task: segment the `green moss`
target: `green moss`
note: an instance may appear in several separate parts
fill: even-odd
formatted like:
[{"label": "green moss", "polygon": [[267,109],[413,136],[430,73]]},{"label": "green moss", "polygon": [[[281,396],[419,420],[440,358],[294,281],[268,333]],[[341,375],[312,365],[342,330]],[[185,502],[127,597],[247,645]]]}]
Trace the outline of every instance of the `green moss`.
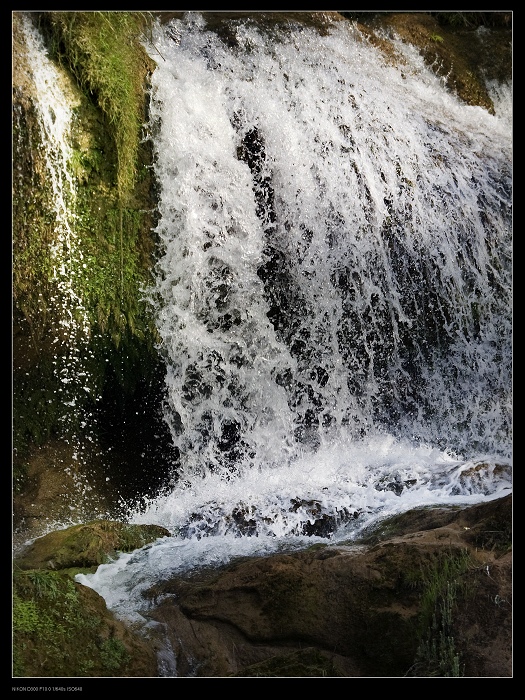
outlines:
[{"label": "green moss", "polygon": [[43,335],[48,315],[49,299],[52,295],[52,262],[50,248],[54,238],[55,216],[53,212],[52,193],[46,180],[47,174],[40,149],[36,144],[41,143],[38,122],[34,109],[22,110],[19,105],[13,109],[13,217],[12,284],[13,300],[18,319],[15,315],[15,323],[21,319],[26,319],[35,346]]},{"label": "green moss", "polygon": [[16,593],[13,597],[13,630],[16,635],[17,632],[28,633],[37,633],[43,625],[35,600],[22,600]]},{"label": "green moss", "polygon": [[97,611],[98,598],[87,589],[88,597],[79,595],[82,588],[67,575],[62,573],[32,570],[23,572],[15,571],[13,579],[14,590],[13,599],[13,676],[19,676],[100,676],[123,675],[132,659],[123,642],[113,636]]},{"label": "green moss", "polygon": [[[13,633],[14,675],[38,675],[30,672],[33,657],[41,657],[48,663],[58,663],[58,657],[63,656],[63,645],[77,633],[81,632],[85,624],[92,627],[93,621],[81,621],[75,608],[78,599],[73,582],[68,578],[49,572],[29,571],[27,572],[15,572],[14,578],[13,611]],[[72,623],[70,628],[66,627],[65,622]]]},{"label": "green moss", "polygon": [[118,670],[122,665],[126,664],[130,661],[130,657],[123,643],[117,639],[111,638],[104,641],[101,646],[101,655],[103,666],[109,670]]},{"label": "green moss", "polygon": [[117,552],[131,552],[168,534],[167,529],[154,525],[144,525],[126,524],[119,521],[97,520],[85,524],[75,525],[68,528],[51,532],[35,540],[29,548],[16,559],[17,567],[22,570],[38,570],[33,581],[35,589],[50,592],[48,571],[66,571],[73,575],[104,563],[117,556]]},{"label": "green moss", "polygon": [[[155,221],[150,145],[141,142],[141,124],[146,121],[146,81],[153,66],[139,40],[149,24],[149,14],[121,12],[33,12],[46,37],[51,57],[60,63],[70,92],[73,115],[71,134],[72,155],[68,167],[75,187],[67,195],[76,248],[68,259],[68,272],[80,304],[69,310],[86,329],[75,341],[64,339],[60,323],[61,305],[59,290],[53,276],[56,219],[54,201],[38,117],[26,84],[15,87],[13,130],[13,295],[14,333],[13,412],[16,473],[23,475],[23,462],[31,445],[41,445],[51,438],[78,435],[85,415],[90,415],[104,390],[108,374],[119,381],[123,393],[134,390],[137,363],[147,371],[157,367],[156,334],[149,305],[142,298],[142,289],[150,284],[155,242],[152,232]],[[67,366],[73,353],[79,365],[80,385],[67,387],[59,380],[60,367]],[[22,41],[14,17],[15,36]]]},{"label": "green moss", "polygon": [[117,188],[120,199],[125,202],[129,197],[136,181],[138,146],[144,106],[143,77],[145,68],[151,63],[139,41],[152,21],[149,13],[133,12],[96,12],[55,12],[43,13],[42,21],[50,31],[54,55],[67,65],[83,88],[96,102],[104,114],[116,145],[118,166],[117,175]]}]

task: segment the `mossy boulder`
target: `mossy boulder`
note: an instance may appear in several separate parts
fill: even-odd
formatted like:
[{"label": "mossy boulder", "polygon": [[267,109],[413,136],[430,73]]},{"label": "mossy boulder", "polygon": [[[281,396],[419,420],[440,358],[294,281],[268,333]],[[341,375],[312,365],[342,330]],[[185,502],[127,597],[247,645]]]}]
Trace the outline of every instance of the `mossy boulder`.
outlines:
[{"label": "mossy boulder", "polygon": [[96,567],[100,564],[105,563],[116,556],[118,552],[130,552],[163,537],[170,535],[169,531],[157,525],[140,525],[128,524],[116,521],[99,520],[52,532],[35,540],[22,551],[15,559],[15,567],[22,570],[33,569],[56,570]]},{"label": "mossy boulder", "polygon": [[49,533],[27,546],[14,560],[13,587],[13,677],[111,677],[115,676],[154,677],[158,675],[158,642],[153,631],[146,637],[115,617],[107,608],[104,599],[92,589],[74,581],[72,576],[82,571],[94,572],[99,564],[106,562],[121,552],[129,552],[169,535],[168,531],[156,525],[137,525],[101,520]]},{"label": "mossy boulder", "polygon": [[[148,496],[162,485],[176,460],[169,431],[162,417],[165,364],[159,355],[151,305],[144,298],[143,290],[151,284],[158,240],[155,231],[157,213],[151,142],[142,131],[148,115],[148,79],[154,67],[141,42],[151,17],[148,13],[108,12],[15,12],[12,19],[13,41],[13,481],[15,493],[14,530],[32,529],[31,536],[43,534],[39,521],[48,516],[34,511],[30,492],[39,488],[41,457],[46,454],[45,472],[70,473],[94,486],[102,498],[88,517],[116,517],[120,501]],[[58,231],[66,225],[58,217],[52,173],[53,163],[39,113],[39,98],[24,27],[26,20],[39,31],[70,113],[67,158],[61,162],[60,174],[71,234],[64,267],[56,256],[65,247],[57,242]],[[55,271],[60,268],[71,282],[76,307],[70,310]],[[62,495],[68,496],[71,482],[62,477]],[[62,513],[50,513],[50,517],[66,523]],[[65,334],[65,321],[71,316],[75,321]],[[71,372],[67,384],[62,373]],[[70,446],[73,457],[63,455]]]},{"label": "mossy boulder", "polygon": [[107,610],[104,599],[93,590],[73,581],[67,573],[32,569],[25,571],[16,571],[13,580],[13,677],[152,677],[158,675],[155,643],[136,634]]}]

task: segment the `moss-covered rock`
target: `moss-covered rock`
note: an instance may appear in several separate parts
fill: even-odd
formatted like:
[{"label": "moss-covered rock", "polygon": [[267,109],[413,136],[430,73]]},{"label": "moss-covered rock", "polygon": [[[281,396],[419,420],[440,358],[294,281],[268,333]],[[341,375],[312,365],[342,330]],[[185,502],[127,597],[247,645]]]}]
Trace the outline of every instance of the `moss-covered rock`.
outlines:
[{"label": "moss-covered rock", "polygon": [[[71,581],[75,573],[92,571],[120,551],[132,551],[170,534],[162,527],[98,521],[53,532],[35,541],[16,557],[14,577],[14,675],[158,675],[152,659],[172,648],[179,676],[359,677],[484,676],[504,677],[512,675],[512,551],[507,543],[481,534],[509,533],[513,497],[508,497],[466,508],[418,509],[378,525],[374,538],[362,543],[316,545],[305,550],[260,557],[241,558],[223,567],[199,570],[159,582],[144,593],[151,633],[148,637],[117,622],[98,594]],[[80,635],[85,642],[82,652],[76,641]]]},{"label": "moss-covered rock", "polygon": [[54,570],[96,567],[100,564],[105,563],[116,556],[118,552],[129,552],[144,546],[159,538],[169,536],[169,531],[162,527],[154,525],[140,525],[128,524],[116,521],[100,520],[51,532],[35,540],[22,551],[15,559],[16,569],[49,569]]},{"label": "moss-covered rock", "polygon": [[138,676],[153,677],[158,675],[157,655],[158,647],[154,637],[135,632],[111,613],[100,595],[88,587],[76,583],[72,578],[76,573],[94,572],[99,564],[107,562],[121,552],[130,552],[169,534],[164,528],[153,525],[137,525],[108,521],[95,521],[90,523],[56,531],[36,540],[15,557],[13,580],[13,676],[44,677]]},{"label": "moss-covered rock", "polygon": [[15,572],[13,580],[13,663],[12,676],[20,677],[153,677],[158,675],[156,649],[153,643],[135,634],[107,610],[104,599],[91,589],[74,582],[66,573],[35,569]]}]

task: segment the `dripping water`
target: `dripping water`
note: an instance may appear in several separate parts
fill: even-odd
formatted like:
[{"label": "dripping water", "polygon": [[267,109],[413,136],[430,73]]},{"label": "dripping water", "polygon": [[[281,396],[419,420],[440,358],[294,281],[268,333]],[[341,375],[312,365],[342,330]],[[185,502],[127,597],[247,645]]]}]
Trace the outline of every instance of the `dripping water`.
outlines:
[{"label": "dripping water", "polygon": [[69,447],[60,459],[66,473],[70,474],[78,488],[77,501],[71,508],[71,518],[78,517],[83,511],[82,499],[92,488],[83,474],[86,466],[85,446],[90,440],[90,416],[83,403],[82,397],[93,392],[93,384],[88,366],[90,325],[82,299],[81,280],[86,271],[77,235],[76,199],[76,184],[72,172],[72,159],[71,132],[75,100],[67,89],[62,76],[48,56],[43,39],[27,14],[23,14],[21,20],[30,71],[29,79],[33,82],[34,105],[39,125],[39,142],[33,144],[43,157],[51,193],[53,225],[49,251],[52,266],[51,281],[53,292],[50,299],[53,309],[49,316],[52,327],[47,330],[53,339],[53,369],[58,397],[55,401],[61,412],[57,419],[63,440]]}]

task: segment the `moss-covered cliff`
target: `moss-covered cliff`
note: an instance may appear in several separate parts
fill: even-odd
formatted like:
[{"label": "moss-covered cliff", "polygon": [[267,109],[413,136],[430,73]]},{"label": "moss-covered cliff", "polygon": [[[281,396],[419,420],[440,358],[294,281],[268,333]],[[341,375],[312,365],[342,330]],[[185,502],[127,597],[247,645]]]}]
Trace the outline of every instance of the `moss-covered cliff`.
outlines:
[{"label": "moss-covered cliff", "polygon": [[[150,283],[155,250],[155,197],[150,142],[144,139],[143,126],[147,120],[148,76],[154,67],[140,41],[152,17],[141,13],[65,12],[13,13],[13,372],[14,484],[16,494],[29,494],[50,470],[85,471],[91,481],[110,479],[109,503],[159,484],[170,465],[170,442],[161,418],[163,370],[155,348],[156,337],[149,306],[142,297],[144,288]],[[61,225],[71,227],[74,241],[61,241],[48,152],[37,108],[37,98],[23,26],[27,19],[41,33],[71,109],[68,191],[64,191],[69,220]],[[41,514],[29,512],[21,499],[15,513],[15,524],[41,519]],[[61,253],[66,255],[66,284],[56,269]],[[67,364],[76,363],[75,377],[64,378]],[[45,465],[39,470],[36,463],[43,453]],[[143,456],[141,469],[137,469],[137,453]]]}]

